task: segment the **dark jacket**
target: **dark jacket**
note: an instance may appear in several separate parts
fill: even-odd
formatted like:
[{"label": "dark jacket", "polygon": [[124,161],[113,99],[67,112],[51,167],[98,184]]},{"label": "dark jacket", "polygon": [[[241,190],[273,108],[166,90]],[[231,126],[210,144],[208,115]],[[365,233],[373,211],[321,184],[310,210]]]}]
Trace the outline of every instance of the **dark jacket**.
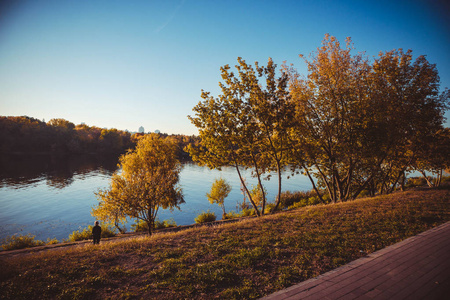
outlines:
[{"label": "dark jacket", "polygon": [[95,225],[92,230],[92,233],[94,237],[99,238],[100,238],[101,234],[101,227],[99,225]]}]

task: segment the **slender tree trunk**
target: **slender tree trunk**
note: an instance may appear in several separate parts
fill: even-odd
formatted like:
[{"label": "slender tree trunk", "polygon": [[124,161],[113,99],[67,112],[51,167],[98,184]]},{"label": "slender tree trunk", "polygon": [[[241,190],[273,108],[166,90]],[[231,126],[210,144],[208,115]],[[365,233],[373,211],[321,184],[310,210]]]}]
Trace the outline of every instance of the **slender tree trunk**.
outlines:
[{"label": "slender tree trunk", "polygon": [[[361,193],[371,180],[373,180],[373,179],[375,175],[375,170],[372,170],[371,174],[370,175],[366,180],[359,188],[355,193],[354,195],[353,193],[352,199],[356,199],[357,196]],[[385,154],[382,158],[378,160],[377,167],[379,169],[381,168],[381,164],[384,160],[386,158],[387,154]]]},{"label": "slender tree trunk", "polygon": [[282,185],[282,181],[281,170],[280,163],[281,162],[277,161],[277,165],[278,183],[278,196],[275,207],[273,208],[272,213],[274,213],[278,208],[281,201],[281,195]]},{"label": "slender tree trunk", "polygon": [[335,203],[334,201],[335,199],[333,197],[332,188],[327,180],[325,175],[321,170],[317,164],[315,164],[317,169],[319,172],[326,186],[328,193],[329,194],[331,203]]},{"label": "slender tree trunk", "polygon": [[313,188],[315,191],[320,200],[324,205],[325,203],[325,201],[323,199],[316,186],[313,179],[312,178],[307,168],[305,168],[306,172],[306,173],[312,184]]},{"label": "slender tree trunk", "polygon": [[347,200],[348,199],[350,195],[350,191],[351,181],[353,174],[353,164],[352,160],[350,160],[349,169],[347,173],[347,175],[346,179],[344,179],[346,182],[345,190],[344,194],[344,198]]},{"label": "slender tree trunk", "polygon": [[396,179],[393,183],[390,189],[389,188],[388,194],[392,193],[395,189],[395,188],[401,177],[403,173],[403,170],[401,170],[396,178]]},{"label": "slender tree trunk", "polygon": [[152,234],[154,231],[155,225],[155,221],[158,210],[158,207],[154,207],[156,208],[149,208],[148,211],[148,216],[149,222],[147,223],[148,225],[148,229],[149,235],[153,235]]},{"label": "slender tree trunk", "polygon": [[223,211],[222,219],[224,219],[225,216],[226,218],[226,213],[224,204],[222,204],[221,207]]},{"label": "slender tree trunk", "polygon": [[255,166],[255,171],[257,175],[258,183],[261,190],[262,196],[263,197],[262,202],[262,206],[261,215],[264,215],[266,202],[266,196],[264,190],[264,188],[261,181],[261,176],[259,172],[259,170],[257,162],[254,156],[252,154],[252,158]]},{"label": "slender tree trunk", "polygon": [[400,184],[401,182],[401,190],[402,192],[405,191],[405,186],[406,176],[404,171],[401,173],[403,173],[401,179]]},{"label": "slender tree trunk", "polygon": [[356,199],[359,194],[364,190],[369,183],[371,180],[372,182],[375,172],[373,171],[371,175],[369,177],[359,188],[355,193],[354,195],[353,193],[352,199]]},{"label": "slender tree trunk", "polygon": [[425,171],[420,171],[420,172],[423,176],[427,182],[427,184],[429,187],[433,187],[433,184],[426,175]]},{"label": "slender tree trunk", "polygon": [[121,234],[124,234],[125,232],[125,230],[120,227],[118,221],[115,220],[114,222],[114,226],[118,229]]},{"label": "slender tree trunk", "polygon": [[439,187],[441,183],[443,174],[443,169],[441,169],[438,174],[435,185],[435,187]]},{"label": "slender tree trunk", "polygon": [[235,164],[235,167],[238,173],[238,175],[242,185],[243,186],[252,205],[255,210],[256,213],[258,217],[261,216],[260,212],[257,207],[253,200],[249,191],[243,179],[238,166],[236,162]]}]

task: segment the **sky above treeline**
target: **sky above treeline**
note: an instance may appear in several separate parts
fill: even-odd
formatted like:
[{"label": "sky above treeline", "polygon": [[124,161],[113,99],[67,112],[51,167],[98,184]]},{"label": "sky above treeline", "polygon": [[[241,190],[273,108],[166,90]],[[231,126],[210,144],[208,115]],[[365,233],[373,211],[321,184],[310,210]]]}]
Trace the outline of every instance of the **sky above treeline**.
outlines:
[{"label": "sky above treeline", "polygon": [[425,54],[430,62],[436,64],[441,78],[441,88],[450,87],[450,5],[444,1],[426,0],[322,1],[318,0],[274,1],[146,0],[109,0],[105,1],[85,0],[27,0],[2,0],[0,6],[0,116],[28,116],[47,121],[53,118],[64,118],[76,124],[135,131],[142,125],[147,132],[158,130],[171,134],[197,134],[197,130],[188,120],[187,115],[193,114],[192,109],[201,99],[201,89],[209,91],[215,96],[219,95],[220,67],[226,64],[234,67],[238,56],[253,64],[256,60],[265,64],[270,56],[279,67],[283,62],[292,63],[299,72],[306,75],[306,67],[299,54],[308,55],[320,46],[325,34],[336,36],[343,46],[347,36],[352,38],[356,52],[364,52],[371,58],[380,52],[400,48],[413,50],[414,58]]}]

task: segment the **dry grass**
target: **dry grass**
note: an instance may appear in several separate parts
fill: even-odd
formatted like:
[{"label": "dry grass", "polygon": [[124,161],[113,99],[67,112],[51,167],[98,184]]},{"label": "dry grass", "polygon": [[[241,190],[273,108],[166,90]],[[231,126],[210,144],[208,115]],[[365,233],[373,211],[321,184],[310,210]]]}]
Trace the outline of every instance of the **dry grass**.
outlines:
[{"label": "dry grass", "polygon": [[176,233],[158,234],[151,237],[141,237],[103,244],[99,246],[87,245],[0,260],[1,275],[0,296],[6,299],[93,299],[122,299],[145,298],[168,299],[250,299],[262,296],[315,276],[377,250],[450,220],[450,191],[446,189],[414,191],[332,205],[308,207],[255,219],[212,227],[195,228]]}]

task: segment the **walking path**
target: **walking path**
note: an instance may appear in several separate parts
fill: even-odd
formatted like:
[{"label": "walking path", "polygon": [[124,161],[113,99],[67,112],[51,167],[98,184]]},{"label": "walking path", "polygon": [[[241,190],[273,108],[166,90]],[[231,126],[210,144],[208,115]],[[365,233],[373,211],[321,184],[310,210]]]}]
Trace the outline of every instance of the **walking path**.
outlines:
[{"label": "walking path", "polygon": [[319,276],[262,298],[266,300],[293,299],[420,299],[450,299],[450,221],[444,224],[383,249]]}]

